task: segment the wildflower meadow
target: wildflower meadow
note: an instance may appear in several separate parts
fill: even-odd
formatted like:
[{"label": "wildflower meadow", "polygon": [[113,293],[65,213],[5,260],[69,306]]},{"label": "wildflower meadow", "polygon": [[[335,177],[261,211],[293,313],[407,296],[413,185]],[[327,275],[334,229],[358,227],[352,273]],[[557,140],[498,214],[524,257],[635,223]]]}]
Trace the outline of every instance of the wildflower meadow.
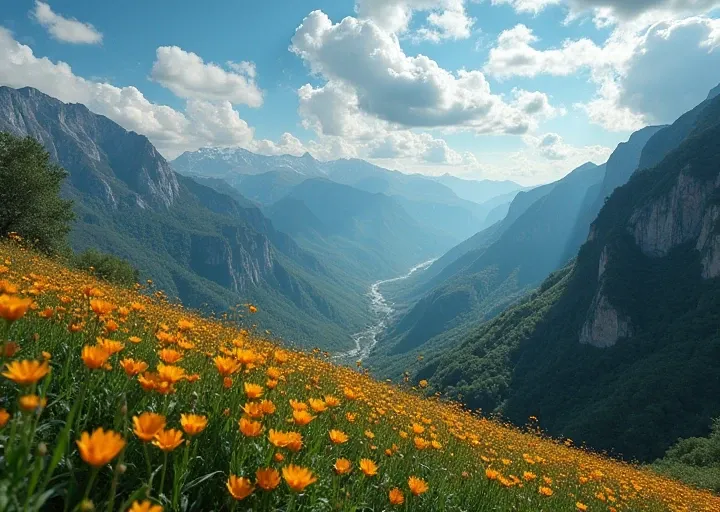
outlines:
[{"label": "wildflower meadow", "polygon": [[147,512],[217,510],[349,511],[416,510],[439,511],[720,511],[720,498],[643,469],[575,447],[572,441],[543,437],[534,418],[521,430],[425,394],[425,382],[377,382],[360,367],[335,366],[327,354],[292,350],[273,341],[252,323],[255,306],[245,305],[220,318],[203,317],[165,299],[150,287],[120,288],[36,254],[13,242],[0,243],[0,336],[2,365],[0,415],[0,510],[94,510]]}]

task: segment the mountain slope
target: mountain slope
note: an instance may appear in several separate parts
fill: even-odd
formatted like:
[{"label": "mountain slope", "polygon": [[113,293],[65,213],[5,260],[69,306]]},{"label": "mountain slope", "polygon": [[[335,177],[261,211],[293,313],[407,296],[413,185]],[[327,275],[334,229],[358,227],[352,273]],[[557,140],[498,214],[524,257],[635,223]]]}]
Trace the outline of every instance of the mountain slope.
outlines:
[{"label": "mountain slope", "polygon": [[265,210],[279,229],[288,233],[306,249],[316,254],[330,265],[342,266],[350,275],[359,276],[369,281],[391,277],[404,272],[413,265],[426,260],[447,249],[455,239],[441,233],[433,233],[418,224],[401,205],[397,198],[378,193],[370,193],[324,179],[311,179],[303,182],[292,190],[287,197]]},{"label": "mountain slope", "polygon": [[720,177],[720,97],[694,110],[692,125],[684,115],[674,125],[659,132],[686,133],[686,138],[671,152],[654,145],[643,150],[643,155],[656,161],[659,155],[645,154],[654,148],[666,155],[657,166],[636,171],[627,184],[615,190],[596,219],[574,265],[549,279],[535,295],[459,340],[455,347],[428,358],[417,371],[417,378],[427,378],[450,396],[461,396],[468,406],[500,411],[519,424],[533,414],[550,433],[586,442],[595,449],[614,449],[625,456],[651,460],[659,456],[680,437],[706,435],[711,418],[720,415],[720,379],[716,370],[720,354]]},{"label": "mountain slope", "polygon": [[19,135],[30,135],[41,141],[54,159],[71,174],[62,193],[75,200],[77,221],[70,237],[75,249],[95,247],[128,259],[172,297],[179,296],[188,306],[223,310],[242,302],[262,300],[272,329],[300,343],[336,346],[348,338],[348,331],[364,323],[362,301],[350,282],[337,283],[317,259],[301,249],[286,235],[277,231],[259,210],[176,174],[145,137],[126,131],[105,117],[94,114],[82,105],[65,104],[30,88],[16,90],[2,86],[0,90],[0,129]]},{"label": "mountain slope", "polygon": [[537,199],[515,218],[510,217],[507,225],[501,225],[488,235],[484,245],[468,252],[446,267],[435,279],[436,285],[400,317],[388,334],[388,339],[376,357],[380,360],[385,350],[391,354],[402,354],[430,342],[450,329],[457,328],[465,329],[495,314],[520,297],[529,289],[537,285],[550,273],[564,265],[564,248],[575,224],[583,199],[589,188],[600,183],[604,174],[604,167],[588,163],[582,166],[546,189],[549,193],[536,189],[530,192]]},{"label": "mountain slope", "polygon": [[473,180],[464,179],[453,176],[449,174],[445,174],[434,178],[435,180],[453,190],[460,198],[482,204],[487,202],[499,196],[511,196],[507,199],[512,201],[512,194],[517,193],[525,188],[520,185],[511,181]]}]

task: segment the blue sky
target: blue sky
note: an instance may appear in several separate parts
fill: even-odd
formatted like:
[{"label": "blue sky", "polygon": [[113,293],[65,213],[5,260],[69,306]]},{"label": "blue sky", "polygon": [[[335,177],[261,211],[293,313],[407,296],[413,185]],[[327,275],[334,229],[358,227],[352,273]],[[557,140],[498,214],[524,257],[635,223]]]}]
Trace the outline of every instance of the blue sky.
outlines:
[{"label": "blue sky", "polygon": [[468,177],[509,178],[526,184],[553,181],[588,159],[600,164],[634,130],[647,124],[667,123],[704,98],[720,78],[718,3],[714,0],[700,0],[691,8],[676,0],[639,0],[632,11],[620,0],[279,0],[271,2],[170,0],[107,2],[56,0],[41,2],[18,0],[5,5],[0,16],[0,84],[16,87],[31,85],[64,101],[81,102],[128,128],[146,134],[167,158],[204,146],[238,146],[266,154],[310,152],[318,158],[361,157],[387,167],[429,174],[449,173]]}]

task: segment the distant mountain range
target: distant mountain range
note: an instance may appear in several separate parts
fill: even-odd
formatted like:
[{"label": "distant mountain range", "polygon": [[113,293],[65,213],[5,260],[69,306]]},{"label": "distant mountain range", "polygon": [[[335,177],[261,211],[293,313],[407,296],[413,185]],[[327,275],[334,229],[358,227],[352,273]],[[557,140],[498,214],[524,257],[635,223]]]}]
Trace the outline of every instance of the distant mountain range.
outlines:
[{"label": "distant mountain range", "polygon": [[[707,434],[712,418],[720,415],[720,378],[716,372],[720,353],[720,153],[720,86],[707,100],[669,126],[647,128],[635,134],[611,155],[602,181],[592,180],[596,196],[585,194],[585,206],[603,198],[599,214],[593,219],[577,259],[548,277],[538,289],[492,320],[461,331],[450,331],[390,362],[386,372],[394,377],[413,366],[413,379],[428,379],[434,390],[464,401],[469,407],[499,412],[520,425],[532,414],[549,433],[587,442],[591,447],[645,460],[655,459],[679,438]],[[535,203],[539,209],[552,198],[550,192]],[[537,261],[550,261],[539,253]],[[419,353],[426,357],[417,363]]]},{"label": "distant mountain range", "polygon": [[[347,159],[324,162],[316,160],[308,154],[301,157],[286,156],[261,156],[239,148],[204,148],[197,151],[184,153],[171,163],[174,169],[182,174],[202,179],[211,178],[222,179],[244,196],[262,206],[270,206],[289,195],[294,188],[307,179],[322,178],[374,194],[380,193],[390,197],[406,210],[419,225],[431,231],[444,233],[457,243],[493,223],[504,215],[507,206],[522,187],[512,182],[500,182],[451,179],[446,177],[432,178],[417,174],[407,174],[382,168],[359,159]],[[471,195],[479,200],[463,198],[455,191],[465,189],[474,191]]]},{"label": "distant mountain range", "polygon": [[253,301],[260,305],[262,325],[301,344],[340,348],[350,343],[348,332],[361,327],[368,320],[363,297],[365,284],[333,273],[317,258],[299,247],[287,234],[277,231],[260,210],[238,194],[225,195],[176,173],[145,137],[125,130],[105,117],[94,114],[82,105],[63,103],[32,88],[14,89],[0,86],[0,130],[35,137],[43,143],[53,159],[71,173],[62,193],[74,200],[77,219],[72,234],[72,246],[78,250],[94,247],[128,259],[172,297],[179,297],[187,306],[211,308],[221,312],[236,304]]}]

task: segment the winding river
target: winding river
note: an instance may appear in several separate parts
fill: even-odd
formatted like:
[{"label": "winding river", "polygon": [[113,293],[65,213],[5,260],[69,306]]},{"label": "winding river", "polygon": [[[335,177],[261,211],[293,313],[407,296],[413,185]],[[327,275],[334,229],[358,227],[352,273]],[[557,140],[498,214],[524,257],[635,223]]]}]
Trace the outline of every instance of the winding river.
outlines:
[{"label": "winding river", "polygon": [[367,328],[351,336],[355,344],[355,348],[348,351],[336,354],[334,358],[346,363],[366,358],[378,342],[378,337],[384,330],[391,315],[394,311],[393,304],[387,302],[381,292],[380,287],[385,284],[402,280],[407,279],[415,273],[426,269],[437,259],[435,258],[419,264],[413,267],[405,274],[394,278],[377,281],[371,285],[368,294],[370,301],[370,309],[376,321]]}]

